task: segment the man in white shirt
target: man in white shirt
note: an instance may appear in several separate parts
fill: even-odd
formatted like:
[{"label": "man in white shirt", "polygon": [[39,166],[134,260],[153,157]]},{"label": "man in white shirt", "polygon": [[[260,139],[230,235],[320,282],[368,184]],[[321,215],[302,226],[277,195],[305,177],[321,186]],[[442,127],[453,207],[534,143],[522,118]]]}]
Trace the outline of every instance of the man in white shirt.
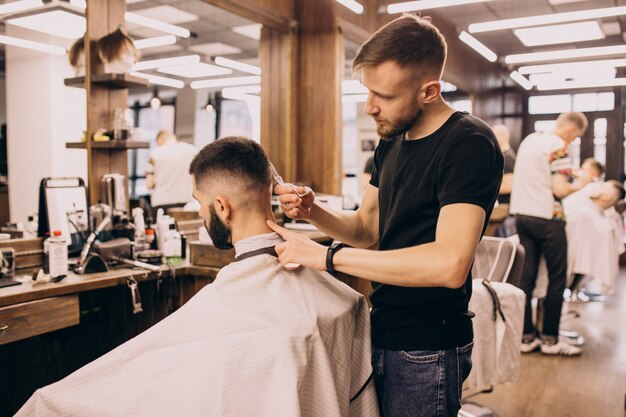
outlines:
[{"label": "man in white shirt", "polygon": [[167,131],[160,131],[156,137],[157,147],[151,154],[146,172],[146,185],[151,191],[151,206],[155,209],[161,207],[165,209],[173,207],[180,207],[192,200],[192,181],[188,171],[189,164],[197,153],[196,148],[189,143],[178,141],[175,135]]},{"label": "man in white shirt", "polygon": [[273,247],[283,240],[267,226],[266,220],[273,218],[271,207],[271,177],[268,158],[258,144],[246,138],[231,137],[218,140],[202,149],[189,168],[194,180],[194,195],[201,205],[200,211],[215,246],[219,248],[235,248],[236,260],[222,269],[213,283],[204,288],[176,312],[138,336],[58,382],[37,391],[16,416],[104,416],[339,417],[379,417],[378,408],[372,374],[369,309],[364,297],[328,274],[303,267],[288,272],[278,261]]},{"label": "man in white shirt", "polygon": [[[510,213],[516,215],[516,227],[526,254],[522,278],[519,286],[526,294],[527,298],[525,311],[524,334],[521,349],[525,354],[540,348],[543,354],[577,355],[583,352],[580,348],[558,341],[559,325],[567,272],[567,241],[565,229],[565,216],[561,200],[586,185],[592,179],[588,176],[581,176],[574,183],[570,182],[573,176],[572,166],[568,154],[568,146],[575,138],[584,134],[588,125],[586,117],[581,113],[565,113],[558,116],[554,133],[533,133],[523,140],[518,150],[514,172],[510,209]],[[538,267],[541,256],[545,257],[547,263],[549,283],[544,305],[544,313],[541,337],[537,337],[537,330],[532,320],[531,298],[536,284]]]}]

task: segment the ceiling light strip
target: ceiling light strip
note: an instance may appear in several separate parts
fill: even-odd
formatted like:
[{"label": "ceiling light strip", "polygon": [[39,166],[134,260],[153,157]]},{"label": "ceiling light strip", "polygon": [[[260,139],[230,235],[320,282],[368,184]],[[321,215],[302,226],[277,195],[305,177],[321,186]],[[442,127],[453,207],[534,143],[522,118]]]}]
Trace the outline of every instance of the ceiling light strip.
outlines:
[{"label": "ceiling light strip", "polygon": [[179,65],[194,64],[200,62],[200,55],[186,55],[188,56],[183,56],[168,58],[158,59],[154,60],[142,61],[134,64],[132,69],[136,71],[173,66]]},{"label": "ceiling light strip", "polygon": [[484,57],[491,62],[495,62],[497,59],[497,55],[491,50],[475,38],[468,33],[463,30],[459,36],[460,40],[461,40],[473,49]]},{"label": "ceiling light strip", "polygon": [[260,84],[261,80],[261,76],[248,76],[246,77],[242,77],[222,78],[194,81],[190,84],[192,89],[197,89],[219,87],[224,87],[255,84]]},{"label": "ceiling light strip", "polygon": [[626,6],[613,7],[598,9],[594,9],[572,12],[560,13],[502,20],[470,24],[468,29],[470,33],[477,33],[491,31],[524,27],[537,26],[550,24],[594,19],[598,18],[622,15],[626,14]]},{"label": "ceiling light strip", "polygon": [[31,41],[13,37],[2,35],[0,35],[0,44],[3,44],[18,47],[34,50],[36,51],[49,53],[57,55],[66,55],[66,50],[60,46],[56,46],[34,41]]},{"label": "ceiling light strip", "polygon": [[532,83],[517,71],[513,71],[512,73],[511,71],[510,77],[525,89],[528,90],[532,89]]},{"label": "ceiling light strip", "polygon": [[155,84],[167,86],[176,88],[180,88],[184,87],[184,82],[180,80],[159,76],[137,72],[131,72],[130,75],[131,75],[143,78],[149,81],[150,83]]},{"label": "ceiling light strip", "polygon": [[415,11],[445,7],[457,6],[462,5],[490,1],[492,0],[421,0],[417,1],[389,4],[387,7],[387,14],[393,14],[411,11]]},{"label": "ceiling light strip", "polygon": [[126,12],[125,17],[126,21],[168,33],[181,37],[186,38],[190,37],[190,31],[184,28],[146,17],[130,12]]},{"label": "ceiling light strip", "polygon": [[215,64],[225,67],[256,75],[261,75],[261,69],[257,66],[252,65],[244,63],[230,59],[218,56],[214,59]]},{"label": "ceiling light strip", "polygon": [[172,35],[164,35],[166,36],[155,37],[138,40],[133,41],[135,45],[138,49],[143,49],[148,48],[173,44],[177,43],[176,42],[176,36]]},{"label": "ceiling light strip", "polygon": [[626,86],[626,78],[614,78],[616,79],[604,80],[596,80],[592,81],[588,80],[584,81],[565,81],[560,83],[538,84],[537,89],[541,91],[574,89],[587,88],[612,87],[617,86]]},{"label": "ceiling light strip", "polygon": [[362,14],[364,10],[364,8],[361,4],[354,0],[335,0],[339,3],[352,11],[357,14]]},{"label": "ceiling light strip", "polygon": [[6,4],[0,5],[0,14],[12,13],[42,6],[44,1],[40,0],[23,0],[21,1],[16,1]]},{"label": "ceiling light strip", "polygon": [[508,64],[513,64],[529,62],[536,62],[557,60],[575,58],[590,57],[607,55],[626,54],[626,45],[612,45],[614,46],[560,50],[520,54],[505,56],[505,62]]},{"label": "ceiling light strip", "polygon": [[521,74],[529,75],[530,74],[554,72],[559,72],[565,70],[570,70],[576,67],[592,68],[595,66],[603,66],[622,67],[626,66],[626,59],[614,59],[610,60],[603,60],[583,61],[554,64],[533,65],[520,67],[516,70]]}]

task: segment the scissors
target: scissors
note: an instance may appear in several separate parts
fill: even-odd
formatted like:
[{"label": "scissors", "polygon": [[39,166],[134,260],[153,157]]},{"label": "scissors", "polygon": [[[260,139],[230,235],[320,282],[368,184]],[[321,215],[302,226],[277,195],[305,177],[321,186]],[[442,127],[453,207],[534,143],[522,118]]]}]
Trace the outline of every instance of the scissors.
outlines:
[{"label": "scissors", "polygon": [[307,195],[308,193],[308,189],[307,191],[305,187],[305,191],[304,193],[300,193],[299,194],[298,189],[295,185],[291,184],[287,185],[282,178],[278,173],[273,164],[270,161],[270,165],[271,173],[274,179],[279,185],[287,187],[291,187],[295,192],[296,195],[301,198]]}]

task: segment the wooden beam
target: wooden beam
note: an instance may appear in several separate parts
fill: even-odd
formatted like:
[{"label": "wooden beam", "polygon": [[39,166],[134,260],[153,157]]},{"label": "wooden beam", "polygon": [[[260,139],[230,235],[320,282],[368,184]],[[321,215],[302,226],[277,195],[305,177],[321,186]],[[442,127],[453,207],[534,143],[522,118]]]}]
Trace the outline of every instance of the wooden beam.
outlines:
[{"label": "wooden beam", "polygon": [[272,0],[203,0],[204,2],[263,25],[279,32],[288,33],[296,26],[296,22],[293,18],[293,4],[295,0],[282,0],[278,1]]},{"label": "wooden beam", "polygon": [[[126,4],[125,0],[100,0],[88,2],[86,11],[87,23],[87,30],[85,36],[87,70],[86,75],[87,105],[87,131],[89,139],[99,128],[112,129],[112,117],[114,109],[124,109],[128,107],[126,89],[110,89],[104,86],[91,83],[91,76],[100,69],[94,67],[93,52],[90,47],[91,40],[95,41],[117,29],[120,25],[125,28],[125,18]],[[96,204],[102,199],[101,182],[102,176],[109,173],[118,173],[127,177],[128,171],[128,158],[126,150],[114,150],[92,149],[90,141],[87,144],[89,197],[90,204]],[[128,200],[128,188],[126,188],[127,202]]]},{"label": "wooden beam", "polygon": [[342,120],[341,83],[344,67],[344,40],[335,15],[335,2],[330,0],[316,0],[297,2],[296,16],[300,25],[298,36],[298,112],[297,135],[298,144],[297,155],[297,180],[311,184],[316,191],[336,195],[341,194],[342,168],[341,158],[342,140]]},{"label": "wooden beam", "polygon": [[295,43],[296,37],[294,32],[286,34],[264,26],[260,42],[259,55],[262,70],[261,93],[261,143],[277,170],[286,181],[292,182],[296,180],[296,118],[297,112],[295,88],[296,78],[295,68],[297,63]]}]

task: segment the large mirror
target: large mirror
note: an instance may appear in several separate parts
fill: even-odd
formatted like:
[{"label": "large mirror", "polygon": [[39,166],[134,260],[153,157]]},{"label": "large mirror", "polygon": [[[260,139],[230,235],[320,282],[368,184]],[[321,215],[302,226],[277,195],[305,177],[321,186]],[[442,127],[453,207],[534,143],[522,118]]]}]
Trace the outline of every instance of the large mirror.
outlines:
[{"label": "large mirror", "polygon": [[[168,58],[194,57],[185,64],[175,61],[165,64],[148,65],[136,72],[150,80],[149,87],[128,89],[128,106],[134,117],[134,126],[139,139],[150,143],[150,148],[128,151],[128,183],[132,206],[139,197],[149,198],[150,192],[146,185],[145,175],[150,153],[156,149],[155,137],[161,129],[175,133],[179,141],[192,143],[198,150],[219,136],[244,135],[260,141],[260,72],[258,54],[261,25],[199,0],[184,1],[162,0],[157,1],[127,1],[127,12],[188,30],[191,36],[172,36],[164,31],[127,21],[127,33],[134,41],[140,41],[141,63]],[[43,177],[81,177],[87,182],[86,155],[84,150],[66,148],[66,142],[78,142],[86,128],[85,89],[64,86],[64,80],[75,75],[64,52],[59,54],[59,48],[66,50],[84,33],[85,24],[80,2],[53,2],[37,8],[25,10],[13,15],[2,15],[4,35],[34,41],[51,46],[51,50],[35,50],[14,46],[0,45],[0,179],[0,223],[13,222],[27,223],[29,216],[38,213],[39,183]],[[58,12],[47,17],[48,24],[30,18],[45,12]],[[62,22],[55,20],[59,12],[64,13]]]}]

